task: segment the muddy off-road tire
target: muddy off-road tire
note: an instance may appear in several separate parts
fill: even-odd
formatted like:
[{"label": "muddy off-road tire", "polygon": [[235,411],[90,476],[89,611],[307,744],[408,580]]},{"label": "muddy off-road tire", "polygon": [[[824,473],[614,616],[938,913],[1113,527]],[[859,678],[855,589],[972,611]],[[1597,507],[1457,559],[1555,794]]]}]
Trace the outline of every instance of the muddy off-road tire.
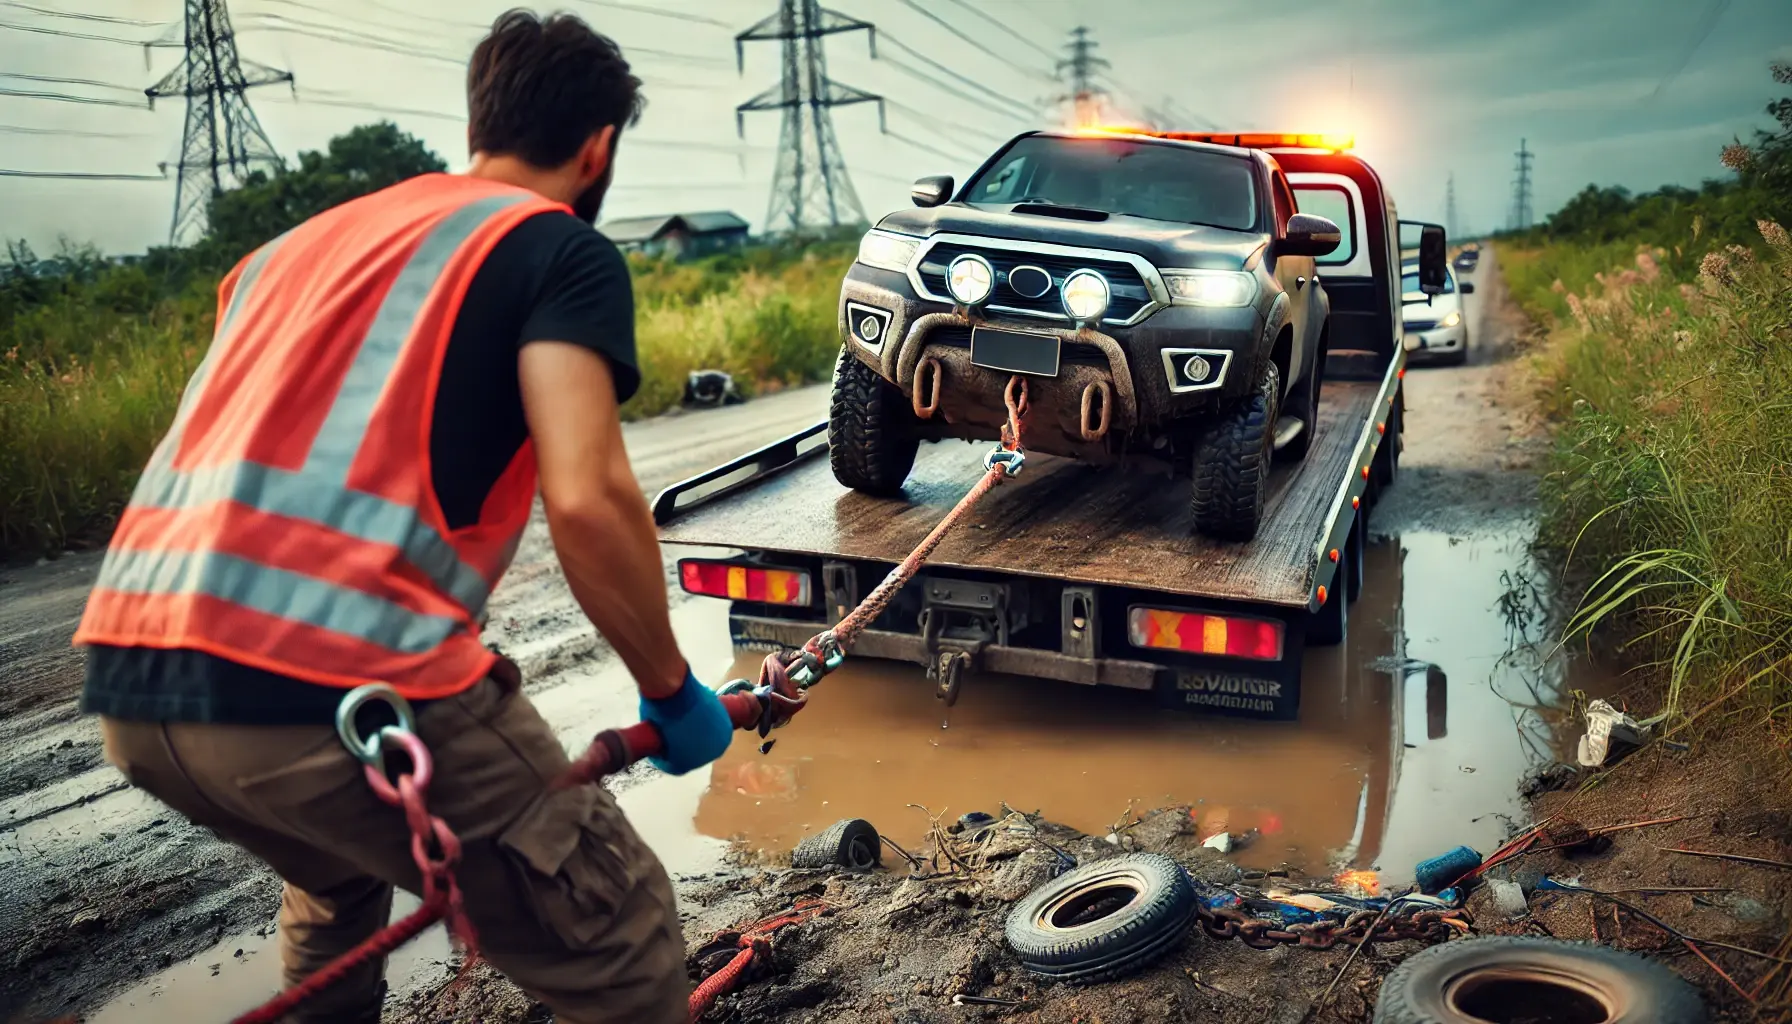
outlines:
[{"label": "muddy off-road tire", "polygon": [[856,491],[879,496],[898,495],[913,466],[919,443],[914,428],[916,419],[910,402],[901,392],[844,348],[838,361],[834,379],[829,419],[829,460],[836,481]]},{"label": "muddy off-road tire", "polygon": [[1670,969],[1642,957],[1593,944],[1524,937],[1489,937],[1450,942],[1422,951],[1403,962],[1382,984],[1373,1019],[1376,1024],[1480,1024],[1485,1021],[1531,1020],[1580,1024],[1702,1024],[1708,1019],[1698,993]]},{"label": "muddy off-road tire", "polygon": [[881,862],[881,841],[874,827],[864,819],[846,819],[838,822],[822,832],[804,839],[793,849],[791,862],[795,869],[843,868],[854,871],[868,871]]},{"label": "muddy off-road tire", "polygon": [[1174,860],[1154,853],[1108,858],[1068,872],[1043,885],[1018,902],[1006,919],[1005,940],[1029,973],[1052,980],[1083,984],[1112,979],[1134,972],[1175,947],[1188,935],[1196,908],[1196,894],[1186,873]]},{"label": "muddy off-road tire", "polygon": [[1194,524],[1199,532],[1220,540],[1247,541],[1255,536],[1266,504],[1267,482],[1274,458],[1274,426],[1278,413],[1280,382],[1279,372],[1273,363],[1266,363],[1256,390],[1207,426],[1194,454],[1192,504]]},{"label": "muddy off-road tire", "polygon": [[1308,381],[1303,385],[1298,394],[1290,397],[1292,405],[1277,413],[1296,416],[1303,424],[1303,430],[1286,445],[1276,452],[1276,458],[1284,462],[1298,462],[1305,459],[1317,430],[1318,412],[1323,386],[1324,367],[1327,353],[1323,346],[1318,353]]}]

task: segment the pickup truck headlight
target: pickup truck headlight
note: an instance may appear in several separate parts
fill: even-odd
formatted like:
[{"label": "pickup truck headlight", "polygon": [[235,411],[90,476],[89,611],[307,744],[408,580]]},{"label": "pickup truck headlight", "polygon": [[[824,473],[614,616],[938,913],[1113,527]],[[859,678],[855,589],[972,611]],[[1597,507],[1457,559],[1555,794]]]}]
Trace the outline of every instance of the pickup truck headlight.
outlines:
[{"label": "pickup truck headlight", "polygon": [[1174,301],[1186,304],[1215,307],[1235,307],[1249,305],[1256,296],[1256,281],[1250,273],[1226,271],[1179,271],[1164,274],[1163,279]]},{"label": "pickup truck headlight", "polygon": [[874,229],[867,232],[861,239],[857,261],[868,266],[905,273],[921,242],[920,238]]},{"label": "pickup truck headlight", "polygon": [[1441,322],[1440,326],[1447,328],[1451,328],[1461,323],[1462,319],[1460,311],[1451,311]]}]

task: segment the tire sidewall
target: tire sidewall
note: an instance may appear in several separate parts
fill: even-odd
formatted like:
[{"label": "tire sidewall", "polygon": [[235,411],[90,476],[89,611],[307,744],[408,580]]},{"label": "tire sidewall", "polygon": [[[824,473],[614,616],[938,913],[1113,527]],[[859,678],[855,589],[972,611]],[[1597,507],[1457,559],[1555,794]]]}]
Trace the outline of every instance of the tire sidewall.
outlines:
[{"label": "tire sidewall", "polygon": [[1609,1024],[1702,1024],[1707,1019],[1696,991],[1666,968],[1636,955],[1589,944],[1517,937],[1498,937],[1452,942],[1423,951],[1402,964],[1385,982],[1374,1016],[1375,1024],[1481,1024],[1480,1020],[1452,1006],[1448,994],[1451,987],[1481,971],[1516,971],[1565,980],[1596,993],[1614,1009]]}]

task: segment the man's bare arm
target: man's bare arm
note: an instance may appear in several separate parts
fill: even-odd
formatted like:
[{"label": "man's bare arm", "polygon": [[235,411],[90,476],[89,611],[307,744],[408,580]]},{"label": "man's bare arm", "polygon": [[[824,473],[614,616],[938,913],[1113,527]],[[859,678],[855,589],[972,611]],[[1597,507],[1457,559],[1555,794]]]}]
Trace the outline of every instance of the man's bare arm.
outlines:
[{"label": "man's bare arm", "polygon": [[688,667],[676,644],[669,620],[667,595],[655,525],[624,448],[612,374],[606,359],[588,349],[568,343],[536,342],[523,346],[519,358],[521,394],[539,465],[542,494],[551,535],[571,591],[590,621],[618,653],[646,698],[661,699],[676,693],[683,684]]}]

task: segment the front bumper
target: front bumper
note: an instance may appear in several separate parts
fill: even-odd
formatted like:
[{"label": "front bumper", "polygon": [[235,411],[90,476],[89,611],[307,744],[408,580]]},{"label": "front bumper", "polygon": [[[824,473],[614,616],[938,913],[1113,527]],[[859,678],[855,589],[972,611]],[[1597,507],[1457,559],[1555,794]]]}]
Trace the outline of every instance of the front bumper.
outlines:
[{"label": "front bumper", "polygon": [[[1247,393],[1256,377],[1258,354],[1266,351],[1263,316],[1257,307],[1215,308],[1174,305],[1160,309],[1132,328],[1104,325],[1100,331],[1076,330],[1065,321],[1009,315],[984,315],[973,322],[960,309],[916,296],[905,274],[854,264],[844,278],[839,305],[838,327],[844,346],[912,397],[916,368],[924,356],[937,357],[949,375],[941,399],[948,423],[960,420],[965,402],[999,411],[1006,375],[970,364],[968,342],[973,324],[1060,336],[1066,349],[1058,378],[1031,378],[1032,404],[1038,409],[1042,399],[1068,413],[1057,417],[1073,424],[1079,411],[1079,391],[1091,381],[1107,378],[1120,398],[1115,411],[1125,416],[1114,425],[1117,435],[1216,409]],[[1218,367],[1209,386],[1193,388],[1175,370],[1188,360],[1183,348],[1221,354],[1210,358]],[[1062,454],[1092,455],[1081,449]],[[1079,448],[1073,429],[1071,448]]]},{"label": "front bumper", "polygon": [[1467,351],[1468,343],[1468,332],[1466,322],[1447,328],[1437,328],[1423,332],[1409,330],[1405,332],[1405,343],[1409,362],[1420,363],[1430,360],[1458,357]]}]

